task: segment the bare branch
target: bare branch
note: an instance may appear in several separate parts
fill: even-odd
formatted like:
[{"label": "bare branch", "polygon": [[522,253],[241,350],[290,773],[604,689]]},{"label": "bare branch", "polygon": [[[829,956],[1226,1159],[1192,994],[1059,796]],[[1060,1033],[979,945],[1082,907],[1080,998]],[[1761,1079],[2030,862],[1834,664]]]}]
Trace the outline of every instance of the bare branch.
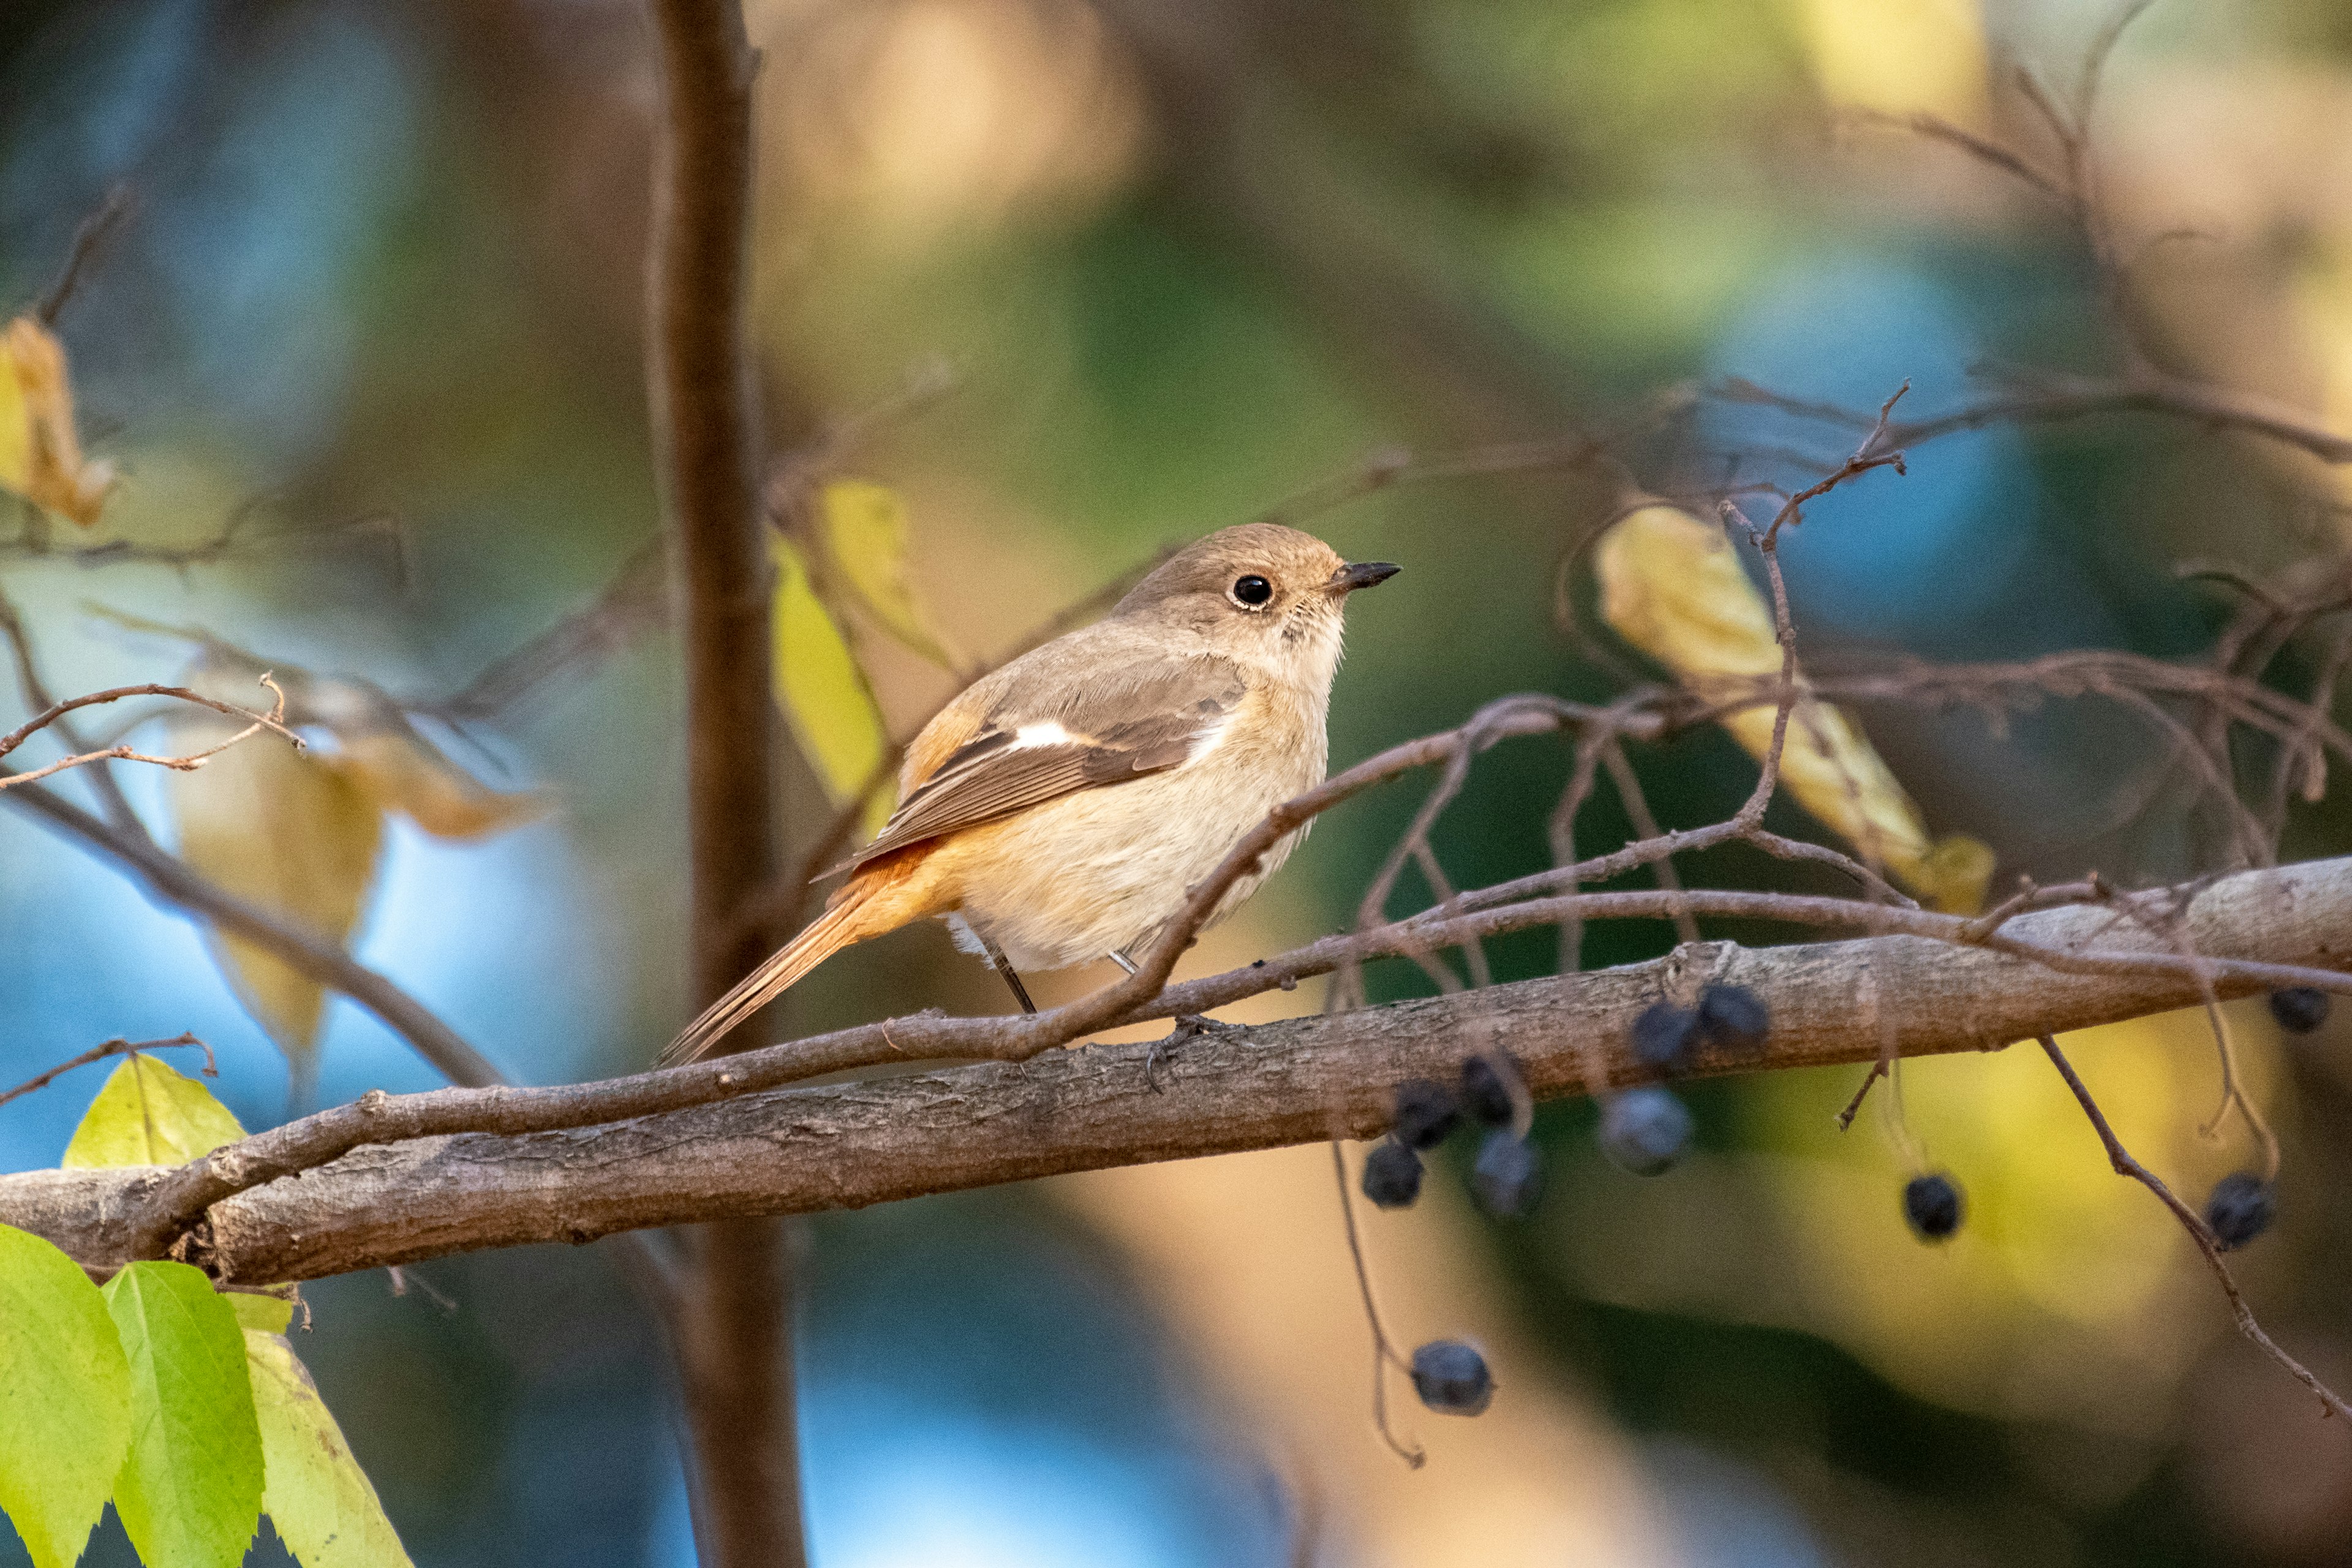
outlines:
[{"label": "bare branch", "polygon": [[[1674,962],[1756,991],[1771,1008],[1772,1034],[1760,1053],[1703,1053],[1695,1070],[1710,1075],[1877,1060],[1882,1024],[1856,1004],[1857,975],[1874,973],[1894,1002],[1899,1056],[1973,1050],[2191,1005],[2200,999],[2197,977],[2146,933],[2110,933],[2111,912],[2094,906],[2018,915],[2003,931],[2032,953],[2088,952],[2094,940],[2124,943],[2147,965],[2066,973],[2029,957],[1900,934],[1759,951],[1712,943],[1658,962],[1192,1037],[1179,1048],[1167,1093],[1147,1086],[1148,1043],[1102,1045],[910,1076],[756,1093],[812,1041],[603,1084],[368,1098],[228,1146],[184,1171],[41,1172],[0,1178],[0,1221],[39,1231],[92,1264],[156,1254],[177,1237],[151,1225],[191,1171],[246,1187],[215,1205],[181,1249],[224,1278],[254,1283],[358,1269],[482,1247],[573,1239],[714,1215],[819,1211],[1077,1170],[1379,1132],[1391,1113],[1391,1087],[1407,1077],[1451,1077],[1467,1053],[1491,1046],[1511,1052],[1539,1096],[1591,1093],[1654,1080],[1626,1040]],[[2223,997],[2261,990],[2272,972],[2347,963],[2341,934],[2352,922],[2352,858],[2237,874],[2199,891],[2183,918]],[[885,1029],[914,1058],[1000,1050],[1036,1019],[911,1017],[858,1030],[880,1048]],[[1255,967],[1170,990],[1158,1007],[1192,1011],[1259,972]],[[305,1171],[300,1182],[251,1182],[260,1166]],[[1664,896],[1645,890],[1633,896],[1663,917]]]},{"label": "bare branch", "polygon": [[[2329,465],[2352,464],[2352,437],[2328,430],[2281,403],[2197,381],[2152,372],[2112,380],[2038,372],[2027,387],[1970,402],[1948,414],[1889,425],[1880,440],[1884,447],[1909,448],[1948,434],[2002,424],[2030,425],[2067,422],[2102,415],[2136,412],[2161,415],[2214,429],[2235,430],[2295,447]],[[1869,428],[1868,414],[1779,395],[1750,383],[1733,381],[1710,388],[1710,395],[1727,401],[1770,405],[1789,413],[1858,429]]]},{"label": "bare branch", "polygon": [[2046,174],[2019,153],[1932,113],[1895,114],[1881,110],[1863,110],[1852,111],[1849,118],[1858,122],[1883,125],[1905,131],[1927,140],[1946,142],[1982,163],[2004,172],[2061,206],[2071,208],[2072,200],[2063,183]]},{"label": "bare branch", "polygon": [[615,652],[667,620],[669,586],[660,542],[656,539],[636,549],[588,604],[494,661],[463,689],[441,701],[411,705],[412,709],[455,720],[491,721],[510,713],[521,701],[562,676],[578,672],[598,658]]},{"label": "bare branch", "polygon": [[216,1067],[210,1047],[189,1032],[177,1037],[135,1042],[118,1037],[85,1051],[1,1094],[0,1106],[46,1087],[56,1079],[80,1067],[117,1056],[128,1056],[145,1051],[187,1047],[200,1047],[205,1053],[205,1076],[216,1076]]},{"label": "bare branch", "polygon": [[2281,1346],[2260,1325],[2222,1258],[2218,1242],[2200,1215],[2125,1149],[2088,1089],[2049,1032],[2039,1035],[2037,1041],[2063,1077],[2100,1138],[2116,1172],[2142,1183],[2169,1209],[2193,1240],[2222,1289],[2241,1332],[2319,1397],[2324,1413],[2352,1420],[2352,1406]]},{"label": "bare branch", "polygon": [[119,184],[110,188],[97,209],[85,217],[77,229],[60,274],[35,308],[34,313],[45,327],[52,327],[94,258],[119,224],[130,216],[135,205],[130,186]]},{"label": "bare branch", "polygon": [[[758,427],[745,327],[755,64],[739,0],[649,0],[658,101],[647,275],[647,377],[656,463],[676,574],[675,596],[686,664],[691,992],[697,1008],[720,996],[766,956],[767,934],[741,918],[777,872],[767,551],[757,504]],[[806,1561],[801,1514],[785,1251],[777,1227],[731,1216],[693,1237],[694,1280],[674,1297],[683,1310],[669,1326],[683,1384],[699,1554],[705,1568],[795,1568]]]},{"label": "bare branch", "polygon": [[211,698],[184,687],[147,683],[114,688],[55,702],[15,730],[0,736],[0,758],[9,754],[35,733],[80,709],[142,696],[163,696],[248,721],[244,728],[215,744],[191,753],[170,755],[143,753],[126,744],[78,752],[28,772],[0,771],[0,790],[25,785],[74,767],[110,760],[134,761],[178,771],[194,771],[215,755],[267,730],[284,738],[299,750],[304,747],[302,739],[284,724],[286,695],[267,674],[260,680],[276,696],[272,711],[264,715]]}]

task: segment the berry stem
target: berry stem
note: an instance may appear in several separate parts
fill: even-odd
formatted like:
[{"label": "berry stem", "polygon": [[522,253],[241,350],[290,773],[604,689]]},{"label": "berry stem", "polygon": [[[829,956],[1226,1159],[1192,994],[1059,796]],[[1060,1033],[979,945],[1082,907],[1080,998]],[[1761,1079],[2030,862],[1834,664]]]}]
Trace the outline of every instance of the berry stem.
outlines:
[{"label": "berry stem", "polygon": [[2352,1406],[2275,1342],[2258,1322],[2221,1254],[2219,1244],[2200,1215],[2125,1149],[2091,1093],[2051,1035],[2042,1035],[2037,1040],[2074,1094],[2101,1140],[2116,1172],[2139,1182],[2162,1201],[2189,1233],[2222,1289],[2240,1331],[2315,1394],[2326,1413],[2352,1421]]},{"label": "berry stem", "polygon": [[1397,1352],[1386,1332],[1379,1312],[1356,1220],[1342,1143],[1338,1138],[1329,1143],[1343,1218],[1345,1234],[1373,1344],[1372,1413],[1375,1427],[1387,1446],[1412,1469],[1425,1464],[1426,1453],[1417,1446],[1398,1439],[1388,1420],[1385,1380],[1390,1366],[1410,1374],[1411,1365]]}]

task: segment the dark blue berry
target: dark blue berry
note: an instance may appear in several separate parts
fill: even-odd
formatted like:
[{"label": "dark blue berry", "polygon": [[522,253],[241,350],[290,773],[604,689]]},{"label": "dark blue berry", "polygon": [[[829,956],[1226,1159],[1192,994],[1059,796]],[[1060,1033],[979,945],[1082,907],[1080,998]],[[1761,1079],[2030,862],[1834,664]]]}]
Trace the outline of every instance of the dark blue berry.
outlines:
[{"label": "dark blue berry", "polygon": [[2268,997],[2270,1010],[2280,1026],[2290,1033],[2307,1034],[2317,1030],[2325,1022],[2329,1013],[2330,998],[2326,992],[2308,987],[2292,987],[2271,992]]},{"label": "dark blue berry", "polygon": [[2255,1173],[2242,1172],[2224,1176],[2210,1192],[2204,1216],[2222,1251],[2245,1246],[2267,1231],[2275,1217],[2275,1194],[2272,1185]]},{"label": "dark blue berry", "polygon": [[1385,1139],[1372,1148],[1364,1163],[1361,1179],[1361,1191],[1371,1203],[1383,1210],[1409,1207],[1416,1199],[1423,1184],[1423,1166],[1419,1155],[1411,1148]]},{"label": "dark blue berry", "polygon": [[1769,1014],[1762,999],[1748,987],[1730,984],[1710,984],[1702,989],[1696,1004],[1696,1030],[1699,1041],[1710,1048],[1745,1053],[1763,1047],[1769,1029]]},{"label": "dark blue berry", "polygon": [[1451,1089],[1430,1079],[1412,1079],[1397,1085],[1394,1096],[1394,1114],[1390,1133],[1397,1142],[1413,1150],[1426,1150],[1440,1144],[1460,1121],[1459,1110]]},{"label": "dark blue berry", "polygon": [[1490,1405],[1495,1390],[1493,1377],[1482,1355],[1471,1346],[1457,1341],[1443,1340],[1423,1344],[1413,1351],[1411,1373],[1415,1392],[1425,1406],[1434,1412],[1468,1416],[1480,1415]]},{"label": "dark blue berry", "polygon": [[1461,1073],[1461,1102],[1471,1117],[1479,1123],[1491,1128],[1510,1125],[1516,1113],[1513,1082],[1519,1079],[1517,1066],[1507,1054],[1497,1052],[1491,1056],[1483,1053],[1465,1059]]},{"label": "dark blue berry", "polygon": [[1604,1106],[1598,1138],[1602,1151],[1612,1161],[1635,1175],[1660,1175],[1677,1163],[1686,1150],[1694,1128],[1687,1107],[1671,1090],[1653,1086],[1634,1089],[1611,1098]]},{"label": "dark blue berry", "polygon": [[1644,1065],[1666,1072],[1678,1072],[1687,1066],[1696,1043],[1698,1019],[1694,1012],[1662,1000],[1644,1010],[1631,1026],[1631,1044],[1636,1058]]},{"label": "dark blue berry", "polygon": [[1904,1212],[1913,1230],[1925,1241],[1943,1241],[1955,1234],[1961,1225],[1965,1205],[1960,1188],[1947,1175],[1937,1173],[1916,1176],[1906,1184],[1903,1194]]},{"label": "dark blue berry", "polygon": [[1543,1173],[1540,1154],[1531,1144],[1506,1131],[1491,1131],[1481,1145],[1472,1173],[1472,1189],[1483,1207],[1498,1217],[1520,1217],[1531,1210],[1541,1195]]}]

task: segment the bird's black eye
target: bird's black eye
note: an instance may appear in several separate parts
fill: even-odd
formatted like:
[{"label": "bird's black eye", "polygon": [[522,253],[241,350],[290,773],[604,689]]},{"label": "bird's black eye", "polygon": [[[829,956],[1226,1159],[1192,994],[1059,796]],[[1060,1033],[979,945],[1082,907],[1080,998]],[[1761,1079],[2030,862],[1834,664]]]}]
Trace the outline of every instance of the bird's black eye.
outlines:
[{"label": "bird's black eye", "polygon": [[1272,598],[1274,591],[1273,586],[1265,576],[1255,574],[1246,574],[1236,580],[1231,590],[1231,595],[1236,603],[1248,607],[1262,606]]}]

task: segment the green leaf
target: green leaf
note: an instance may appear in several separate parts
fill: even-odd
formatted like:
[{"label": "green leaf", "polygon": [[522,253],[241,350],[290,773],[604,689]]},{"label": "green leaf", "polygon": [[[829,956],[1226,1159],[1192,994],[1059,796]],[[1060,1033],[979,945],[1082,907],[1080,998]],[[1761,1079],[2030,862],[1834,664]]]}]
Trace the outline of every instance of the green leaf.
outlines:
[{"label": "green leaf", "polygon": [[350,1453],[338,1426],[287,1341],[278,1335],[247,1330],[244,1337],[268,1476],[264,1506],[279,1538],[304,1568],[408,1568],[409,1561],[367,1477]]},{"label": "green leaf", "polygon": [[183,1164],[247,1134],[236,1120],[203,1085],[152,1057],[139,1054],[125,1060],[110,1078],[86,1112],[60,1162],[65,1169],[147,1164]]},{"label": "green leaf", "polygon": [[[870,688],[836,620],[817,596],[801,550],[790,541],[779,539],[774,543],[778,572],[773,609],[773,687],[799,746],[837,807],[857,798],[882,767],[887,744],[882,720]],[[869,834],[889,815],[887,792],[877,789],[869,816]]]},{"label": "green leaf", "polygon": [[131,1383],[123,1352],[102,1296],[78,1264],[46,1239],[0,1225],[0,1503],[38,1568],[71,1568],[100,1517],[131,1441]]},{"label": "green leaf", "polygon": [[108,1282],[103,1291],[130,1367],[134,1437],[112,1494],[116,1510],[145,1568],[237,1568],[257,1531],[264,1490],[263,1456],[243,1336],[236,1313],[200,1270],[181,1263],[145,1261],[131,1263]]},{"label": "green leaf", "polygon": [[243,1290],[222,1291],[241,1328],[283,1335],[290,1324],[295,1304],[293,1297]]},{"label": "green leaf", "polygon": [[954,672],[960,664],[930,626],[907,575],[908,531],[904,505],[896,491],[862,479],[843,479],[828,482],[822,490],[820,508],[825,540],[834,562],[876,618],[910,649]]}]

